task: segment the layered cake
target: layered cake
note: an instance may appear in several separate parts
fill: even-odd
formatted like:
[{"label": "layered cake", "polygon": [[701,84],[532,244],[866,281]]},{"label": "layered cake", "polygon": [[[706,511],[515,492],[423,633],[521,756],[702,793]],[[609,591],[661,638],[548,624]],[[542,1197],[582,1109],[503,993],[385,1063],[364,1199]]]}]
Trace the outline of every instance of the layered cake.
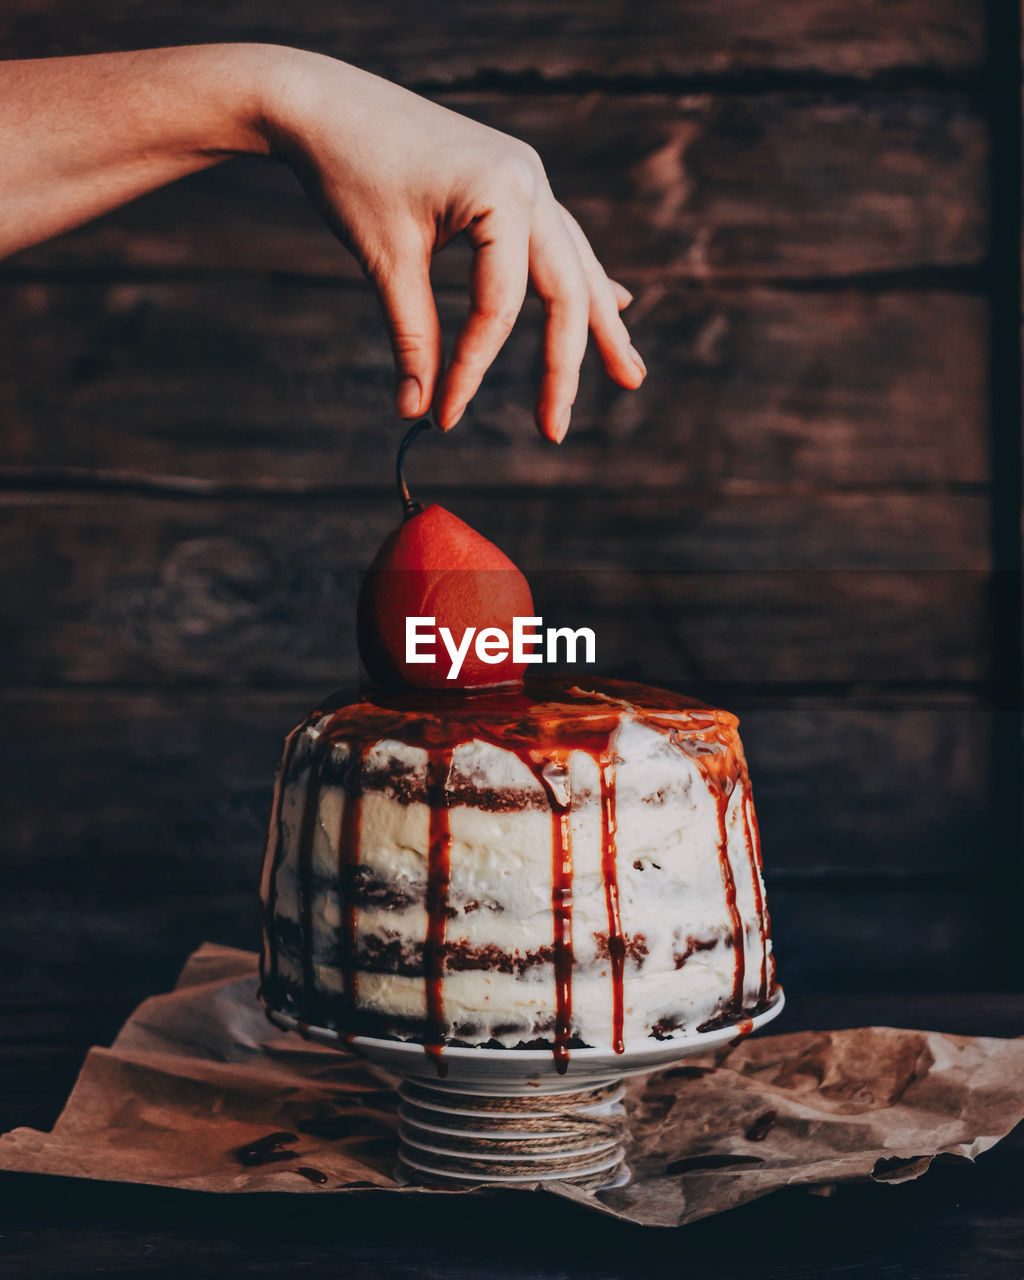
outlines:
[{"label": "layered cake", "polygon": [[348,1037],[365,1035],[417,1042],[436,1055],[452,1044],[509,1050],[546,1047],[563,1069],[573,1048],[589,1046],[617,1051],[751,1016],[772,1000],[774,978],[756,818],[735,716],[663,690],[611,681],[542,680],[491,692],[375,694],[323,704],[289,734],[277,781],[262,874],[263,936],[261,996],[268,1008]]}]

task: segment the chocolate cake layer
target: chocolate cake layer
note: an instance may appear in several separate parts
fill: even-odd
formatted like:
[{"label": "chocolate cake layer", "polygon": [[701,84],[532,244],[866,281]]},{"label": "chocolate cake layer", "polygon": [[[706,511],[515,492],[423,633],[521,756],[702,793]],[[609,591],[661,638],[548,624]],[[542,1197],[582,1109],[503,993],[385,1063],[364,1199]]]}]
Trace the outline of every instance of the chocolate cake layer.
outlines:
[{"label": "chocolate cake layer", "polygon": [[262,880],[264,914],[263,999],[297,1018],[352,1034],[382,1034],[440,1046],[457,1041],[510,1048],[543,1041],[563,1064],[573,1044],[625,1049],[625,1045],[693,1030],[713,1019],[747,1017],[768,999],[775,985],[757,827],[747,772],[734,716],[659,690],[607,681],[577,685],[544,681],[513,692],[331,700],[289,735],[276,789]]}]

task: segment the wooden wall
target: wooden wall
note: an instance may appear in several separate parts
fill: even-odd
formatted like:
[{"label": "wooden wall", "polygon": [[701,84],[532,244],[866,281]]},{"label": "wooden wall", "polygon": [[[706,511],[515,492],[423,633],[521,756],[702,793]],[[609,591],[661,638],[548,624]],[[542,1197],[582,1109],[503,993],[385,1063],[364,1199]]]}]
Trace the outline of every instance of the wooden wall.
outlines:
[{"label": "wooden wall", "polygon": [[[462,0],[425,12],[406,0],[363,6],[323,2],[6,0],[0,15],[4,56],[31,56],[215,39],[266,39],[318,48],[377,70],[537,145],[557,191],[589,231],[604,263],[637,294],[630,323],[651,375],[639,395],[617,391],[589,364],[569,440],[557,450],[536,439],[529,417],[540,324],[532,305],[460,427],[416,451],[418,489],[450,506],[537,574],[542,599],[568,589],[580,619],[596,618],[605,670],[701,691],[741,711],[762,825],[781,977],[792,991],[987,987],[1014,981],[1000,949],[1011,795],[996,768],[1006,688],[994,530],[993,431],[990,390],[994,277],[990,48],[982,0],[654,0],[639,6],[559,0],[541,7]],[[354,675],[353,598],[357,575],[397,516],[389,482],[396,439],[389,349],[373,296],[284,169],[253,160],[210,171],[0,266],[0,625],[3,637],[3,972],[19,975],[3,998],[45,1035],[45,993],[57,986],[78,998],[82,1039],[111,1030],[133,999],[170,978],[187,950],[204,938],[255,945],[254,882],[281,735],[313,698]],[[465,303],[466,253],[451,248],[435,264],[445,324],[454,325]]]}]

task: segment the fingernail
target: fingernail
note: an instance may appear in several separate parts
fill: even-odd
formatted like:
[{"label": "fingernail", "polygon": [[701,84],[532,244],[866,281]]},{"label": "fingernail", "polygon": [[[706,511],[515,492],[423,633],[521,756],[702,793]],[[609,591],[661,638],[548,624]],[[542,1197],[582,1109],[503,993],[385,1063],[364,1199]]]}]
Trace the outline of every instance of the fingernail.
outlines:
[{"label": "fingernail", "polygon": [[398,383],[396,393],[396,411],[401,418],[411,418],[419,415],[422,396],[422,389],[418,378],[410,374],[406,374],[401,377]]},{"label": "fingernail", "polygon": [[631,358],[634,363],[646,378],[647,373],[646,366],[642,358],[635,348],[631,345],[628,350]]},{"label": "fingernail", "polygon": [[567,406],[561,416],[555,431],[555,439],[557,443],[561,443],[564,439],[567,433],[570,424],[571,416],[571,406]]},{"label": "fingernail", "polygon": [[450,420],[447,424],[442,426],[442,431],[447,431],[455,427],[463,417],[469,404],[462,406],[458,411],[454,413]]}]

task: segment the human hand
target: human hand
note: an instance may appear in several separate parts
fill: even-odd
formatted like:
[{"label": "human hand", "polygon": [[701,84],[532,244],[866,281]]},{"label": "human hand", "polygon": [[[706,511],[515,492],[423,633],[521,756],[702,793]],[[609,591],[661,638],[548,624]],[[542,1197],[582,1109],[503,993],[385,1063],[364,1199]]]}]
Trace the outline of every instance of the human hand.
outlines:
[{"label": "human hand", "polygon": [[[353,67],[321,55],[269,48],[259,125],[271,149],[290,162],[337,235],[353,251],[377,291],[388,324],[398,375],[396,410],[402,418],[416,418],[432,409],[442,431],[457,424],[514,324],[530,283],[545,306],[544,370],[535,408],[536,423],[544,436],[560,442],[567,432],[589,332],[593,336],[608,374],[623,388],[638,388],[647,372],[618,313],[632,300],[628,290],[607,276],[577,222],[555,199],[539,156],[526,144]],[[470,309],[446,364],[429,272],[432,255],[462,232],[473,247]]]}]

